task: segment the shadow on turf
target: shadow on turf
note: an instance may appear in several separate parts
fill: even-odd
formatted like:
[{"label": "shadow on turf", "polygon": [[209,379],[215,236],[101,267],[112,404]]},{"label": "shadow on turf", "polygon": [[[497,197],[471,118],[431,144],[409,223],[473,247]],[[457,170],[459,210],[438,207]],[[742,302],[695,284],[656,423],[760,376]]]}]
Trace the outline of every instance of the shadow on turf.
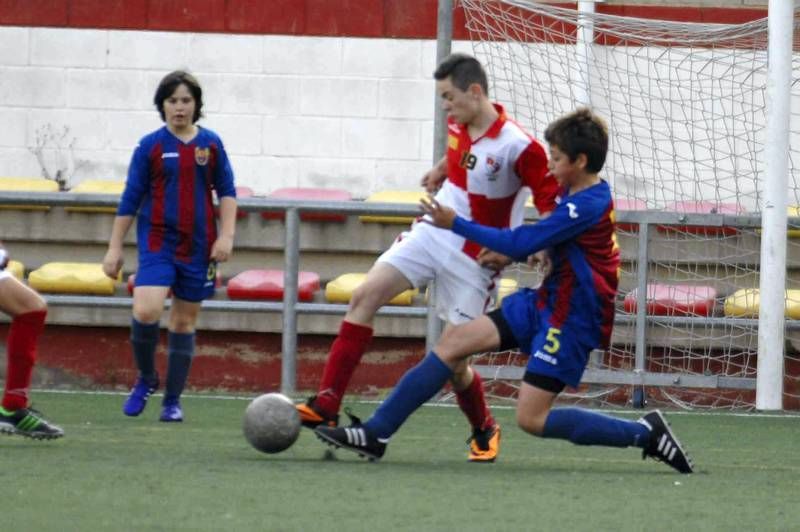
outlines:
[{"label": "shadow on turf", "polygon": [[[489,470],[501,473],[504,477],[517,476],[526,478],[536,474],[547,475],[557,474],[561,475],[579,473],[585,475],[657,476],[662,477],[687,478],[660,464],[640,464],[630,461],[611,461],[603,463],[593,461],[581,462],[574,467],[549,464],[545,462],[533,464],[506,463],[500,462],[493,464],[471,463],[466,460],[460,461],[450,461],[434,460],[426,461],[402,460],[394,461],[390,458],[375,462],[359,458],[346,451],[342,452],[326,449],[318,458],[273,454],[257,454],[239,457],[241,461],[267,463],[271,462],[286,465],[293,463],[301,464],[325,462],[337,463],[347,467],[357,466],[383,470],[395,470],[407,473],[417,471],[423,475],[429,475],[432,470],[442,473],[461,474],[470,478],[477,471]],[[694,475],[708,475],[709,471],[697,470]]]}]

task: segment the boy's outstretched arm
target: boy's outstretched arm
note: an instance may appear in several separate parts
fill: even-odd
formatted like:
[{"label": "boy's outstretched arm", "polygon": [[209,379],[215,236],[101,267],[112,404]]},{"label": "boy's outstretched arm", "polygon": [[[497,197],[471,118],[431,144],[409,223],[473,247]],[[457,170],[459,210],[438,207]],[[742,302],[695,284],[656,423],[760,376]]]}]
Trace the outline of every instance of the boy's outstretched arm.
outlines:
[{"label": "boy's outstretched arm", "polygon": [[421,201],[421,208],[429,218],[422,220],[438,227],[448,229],[483,246],[511,257],[518,261],[525,261],[527,256],[572,238],[582,232],[594,222],[596,217],[589,213],[575,216],[576,210],[568,208],[569,203],[557,207],[550,216],[532,225],[522,226],[512,230],[489,227],[465,220],[457,216],[451,208],[442,206],[433,198]]}]

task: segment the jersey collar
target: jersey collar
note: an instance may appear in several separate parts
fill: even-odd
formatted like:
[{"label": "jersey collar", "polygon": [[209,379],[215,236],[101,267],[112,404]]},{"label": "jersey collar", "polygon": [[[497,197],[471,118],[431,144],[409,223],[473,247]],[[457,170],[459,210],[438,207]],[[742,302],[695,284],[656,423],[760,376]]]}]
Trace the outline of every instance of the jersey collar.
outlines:
[{"label": "jersey collar", "polygon": [[482,137],[495,138],[499,135],[501,130],[507,119],[506,113],[502,105],[497,103],[493,103],[492,105],[498,113],[498,117],[495,121],[489,128]]},{"label": "jersey collar", "polygon": [[[493,103],[492,105],[498,113],[498,118],[494,121],[483,135],[471,141],[472,145],[484,138],[496,138],[500,133],[504,125],[507,120],[507,116],[503,106],[497,103]],[[467,133],[467,125],[460,125],[466,135]]]}]

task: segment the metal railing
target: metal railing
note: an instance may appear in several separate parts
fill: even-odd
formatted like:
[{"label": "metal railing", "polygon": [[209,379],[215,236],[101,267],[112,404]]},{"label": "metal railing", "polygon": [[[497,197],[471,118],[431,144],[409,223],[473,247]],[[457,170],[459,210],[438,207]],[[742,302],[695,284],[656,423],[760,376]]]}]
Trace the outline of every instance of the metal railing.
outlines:
[{"label": "metal railing", "polygon": [[[290,395],[295,391],[296,377],[297,320],[298,314],[345,314],[347,304],[298,303],[300,212],[331,213],[357,215],[418,216],[418,207],[413,205],[386,203],[310,201],[260,198],[238,199],[239,209],[246,212],[285,211],[284,289],[283,302],[235,301],[205,300],[203,309],[222,311],[259,312],[281,312],[283,316],[282,333],[282,365],[281,390]],[[666,374],[645,371],[648,324],[660,323],[679,324],[733,324],[756,328],[759,320],[743,318],[647,316],[647,305],[640,301],[635,316],[617,314],[615,324],[635,324],[635,371],[618,371],[588,368],[584,376],[585,382],[635,385],[676,385],[692,387],[755,389],[756,379],[710,375]],[[639,224],[637,267],[637,283],[639,298],[647,293],[648,271],[651,228],[656,225],[757,228],[761,223],[759,215],[693,214],[653,211],[621,211],[617,213],[617,222]],[[113,207],[119,204],[119,197],[102,194],[9,192],[0,192],[0,205],[92,206]],[[133,299],[125,297],[46,295],[48,303],[54,306],[83,305],[108,308],[130,307]],[[378,310],[378,316],[425,318],[430,315],[430,310],[422,307],[387,307]],[[486,366],[479,369],[484,376],[506,378],[520,378],[524,368]],[[800,320],[787,320],[787,330],[800,330]],[[791,218],[789,223],[800,225],[800,218]],[[535,217],[535,210],[529,209],[529,218]],[[428,337],[426,342],[431,346],[435,339]]]}]

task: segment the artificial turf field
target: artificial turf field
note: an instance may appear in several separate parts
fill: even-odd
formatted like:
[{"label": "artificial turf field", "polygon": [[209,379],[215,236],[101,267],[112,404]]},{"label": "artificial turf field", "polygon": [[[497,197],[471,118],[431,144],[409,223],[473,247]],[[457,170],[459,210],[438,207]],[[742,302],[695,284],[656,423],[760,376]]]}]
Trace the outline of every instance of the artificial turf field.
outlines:
[{"label": "artificial turf field", "polygon": [[[278,455],[265,455],[251,449],[241,434],[241,419],[247,400],[191,396],[184,399],[184,424],[158,423],[158,397],[140,418],[125,418],[121,412],[122,395],[34,393],[34,404],[67,431],[65,439],[43,443],[16,436],[0,437],[0,531],[44,530],[310,530],[570,530],[800,530],[800,417],[667,413],[674,429],[692,456],[699,472],[682,476],[660,463],[640,460],[640,450],[579,447],[560,441],[534,439],[515,428],[513,409],[494,409],[503,429],[502,453],[496,464],[466,463],[466,423],[457,408],[428,406],[416,413],[394,438],[381,462],[370,463],[340,449],[333,459],[325,458],[327,448],[305,428],[295,446]],[[351,403],[354,411],[366,417],[376,405]]]}]

